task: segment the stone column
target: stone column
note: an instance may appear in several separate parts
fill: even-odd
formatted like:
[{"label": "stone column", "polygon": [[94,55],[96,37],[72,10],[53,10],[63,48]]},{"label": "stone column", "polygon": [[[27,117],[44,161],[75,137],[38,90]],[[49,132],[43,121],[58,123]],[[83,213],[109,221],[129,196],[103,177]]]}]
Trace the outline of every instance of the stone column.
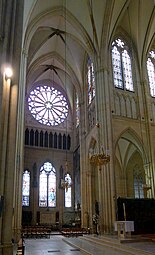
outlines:
[{"label": "stone column", "polygon": [[23,159],[24,153],[24,120],[25,94],[26,74],[27,53],[26,53],[25,49],[22,50],[21,61],[20,76],[19,80],[18,93],[18,103],[17,116],[16,137],[16,143],[15,149],[16,153],[15,164],[15,183],[14,181],[15,188],[14,209],[14,213],[15,217],[14,222],[14,239],[18,241],[20,239],[21,235],[21,230],[22,210],[22,176],[24,169]]},{"label": "stone column", "polygon": [[[7,142],[8,133],[9,121],[9,109],[10,93],[11,81],[10,79],[6,80],[5,79],[5,75],[4,73],[3,86],[3,94],[2,98],[3,102],[3,109],[4,117],[2,127],[1,127],[3,131],[1,144],[2,148],[1,155],[1,164],[0,179],[1,183],[0,188],[1,196],[5,197],[4,198],[4,199],[1,216],[0,219],[0,230],[1,228],[0,235],[1,246],[5,245],[4,244],[4,236],[3,232],[4,224],[3,219],[5,212],[5,204],[6,196],[5,192],[6,186],[5,188],[6,172],[7,156],[6,154],[8,145]],[[12,247],[11,242],[12,235],[9,241],[9,244],[5,244],[8,246]],[[12,220],[12,216],[11,214],[11,218]],[[9,230],[10,232],[10,228],[8,228]]]},{"label": "stone column", "polygon": [[[96,91],[96,97],[97,111],[98,117],[97,117],[99,124],[99,148],[103,147],[105,154],[108,149],[112,152],[113,149],[112,144],[112,125],[111,121],[110,102],[109,88],[108,75],[108,70],[105,68],[101,68],[97,70],[96,75],[97,86]],[[100,192],[101,213],[102,211],[101,215],[102,227],[101,225],[102,232],[109,232],[113,229],[113,225],[115,218],[115,204],[114,202],[115,190],[113,161],[112,157],[111,157],[110,161],[111,162],[106,165],[101,166],[101,183],[102,183]]]},{"label": "stone column", "polygon": [[88,155],[86,155],[86,139],[85,134],[86,136],[85,127],[85,118],[84,111],[85,113],[84,104],[82,103],[80,103],[80,110],[81,116],[79,129],[80,147],[80,156],[81,154],[80,161],[80,169],[81,187],[81,223],[82,227],[87,227],[88,217],[88,206],[87,186],[87,180],[88,162]]},{"label": "stone column", "polygon": [[6,254],[11,255],[12,253],[12,240],[13,236],[12,229],[14,214],[14,189],[15,167],[15,148],[14,150],[15,145],[16,133],[16,118],[17,110],[16,112],[17,106],[17,85],[15,85],[11,84],[11,80],[7,80],[4,84],[4,86],[7,86],[6,101],[6,107],[5,109],[6,117],[4,125],[4,129],[5,135],[3,139],[4,142],[3,145],[5,144],[5,149],[3,153],[2,160],[2,164],[5,170],[4,175],[4,205],[2,217],[2,239],[1,237],[2,247],[3,253]]},{"label": "stone column", "polygon": [[[20,1],[16,0],[4,0],[0,5],[1,9],[0,12],[1,18],[1,22],[0,27],[2,28],[0,38],[1,60],[2,68],[3,65],[8,63],[12,66],[13,70],[13,76],[12,80],[5,80],[1,83],[2,91],[0,98],[1,102],[1,109],[2,113],[0,117],[0,123],[1,127],[0,132],[1,145],[0,156],[0,195],[4,195],[4,204],[2,214],[0,218],[0,254],[4,254],[11,255],[13,254],[12,238],[14,238],[13,231],[15,224],[16,217],[18,217],[15,212],[15,195],[18,184],[16,181],[16,172],[17,170],[16,165],[19,158],[17,154],[16,147],[17,121],[18,84],[19,78],[19,66],[21,50],[22,27],[23,13],[23,0]],[[20,174],[18,171],[18,178],[20,178]],[[19,191],[17,196],[19,195]]]},{"label": "stone column", "polygon": [[92,219],[93,217],[93,203],[92,205],[93,201],[92,194],[94,193],[93,178],[94,178],[93,171],[96,171],[95,166],[90,166],[89,162],[88,162],[87,179],[87,190],[86,195],[87,193],[87,226],[88,228],[93,229]]}]

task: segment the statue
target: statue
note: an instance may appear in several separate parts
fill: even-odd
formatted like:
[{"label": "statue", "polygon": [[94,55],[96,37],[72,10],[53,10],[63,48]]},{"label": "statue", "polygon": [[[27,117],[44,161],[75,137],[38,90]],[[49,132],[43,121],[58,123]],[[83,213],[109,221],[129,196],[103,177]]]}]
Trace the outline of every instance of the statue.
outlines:
[{"label": "statue", "polygon": [[95,214],[98,215],[99,215],[99,204],[97,200],[95,200]]}]

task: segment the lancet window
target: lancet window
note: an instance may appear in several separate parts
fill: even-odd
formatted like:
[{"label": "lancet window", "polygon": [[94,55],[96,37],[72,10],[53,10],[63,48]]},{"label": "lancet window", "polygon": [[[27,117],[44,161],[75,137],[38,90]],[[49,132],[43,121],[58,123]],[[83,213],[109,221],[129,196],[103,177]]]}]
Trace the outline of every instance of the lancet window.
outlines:
[{"label": "lancet window", "polygon": [[93,63],[90,57],[88,57],[87,64],[87,76],[88,92],[88,105],[91,104],[92,101],[95,96],[95,80],[94,67]]},{"label": "lancet window", "polygon": [[42,165],[40,169],[39,186],[39,206],[42,207],[56,207],[56,171],[52,164],[50,162],[46,162]]},{"label": "lancet window", "polygon": [[133,85],[132,68],[131,57],[129,53],[129,49],[126,43],[119,38],[115,40],[114,40],[112,44],[112,60],[113,74],[114,86],[118,88],[130,91],[134,91]]},{"label": "lancet window", "polygon": [[79,117],[80,113],[79,106],[79,100],[77,94],[76,95],[76,127],[80,126],[79,125]]},{"label": "lancet window", "polygon": [[143,185],[143,179],[142,175],[140,171],[135,170],[134,173],[134,177],[133,175],[134,179],[134,192],[135,198],[144,198]]},{"label": "lancet window", "polygon": [[148,76],[150,91],[151,96],[154,97],[155,97],[155,50],[153,51],[154,50],[150,51],[147,59],[147,68]]},{"label": "lancet window", "polygon": [[22,206],[29,206],[30,204],[30,172],[27,170],[25,170],[23,174],[22,187]]},{"label": "lancet window", "polygon": [[65,189],[65,207],[71,207],[71,188],[72,180],[70,174],[67,173],[65,176],[65,182],[67,185]]}]

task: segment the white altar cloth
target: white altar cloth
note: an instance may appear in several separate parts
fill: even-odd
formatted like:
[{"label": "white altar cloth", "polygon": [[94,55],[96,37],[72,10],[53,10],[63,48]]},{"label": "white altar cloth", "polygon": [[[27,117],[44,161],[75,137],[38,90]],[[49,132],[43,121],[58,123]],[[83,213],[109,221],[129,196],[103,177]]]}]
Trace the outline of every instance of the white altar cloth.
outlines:
[{"label": "white altar cloth", "polygon": [[119,232],[118,233],[118,237],[122,237],[124,238],[131,235],[131,232],[135,231],[134,230],[134,221],[117,221],[114,223],[114,227],[115,231]]}]

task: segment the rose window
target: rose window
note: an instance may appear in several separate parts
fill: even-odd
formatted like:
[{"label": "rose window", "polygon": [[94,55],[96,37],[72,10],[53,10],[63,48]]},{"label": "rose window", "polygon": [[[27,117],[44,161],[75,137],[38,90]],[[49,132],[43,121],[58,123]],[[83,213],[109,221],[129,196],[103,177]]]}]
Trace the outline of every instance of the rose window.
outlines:
[{"label": "rose window", "polygon": [[52,87],[46,86],[39,86],[34,89],[34,90],[30,92],[28,99],[28,107],[32,115],[39,123],[50,126],[56,126],[60,124],[65,120],[68,115],[68,104],[66,99],[64,95],[59,91]]}]

